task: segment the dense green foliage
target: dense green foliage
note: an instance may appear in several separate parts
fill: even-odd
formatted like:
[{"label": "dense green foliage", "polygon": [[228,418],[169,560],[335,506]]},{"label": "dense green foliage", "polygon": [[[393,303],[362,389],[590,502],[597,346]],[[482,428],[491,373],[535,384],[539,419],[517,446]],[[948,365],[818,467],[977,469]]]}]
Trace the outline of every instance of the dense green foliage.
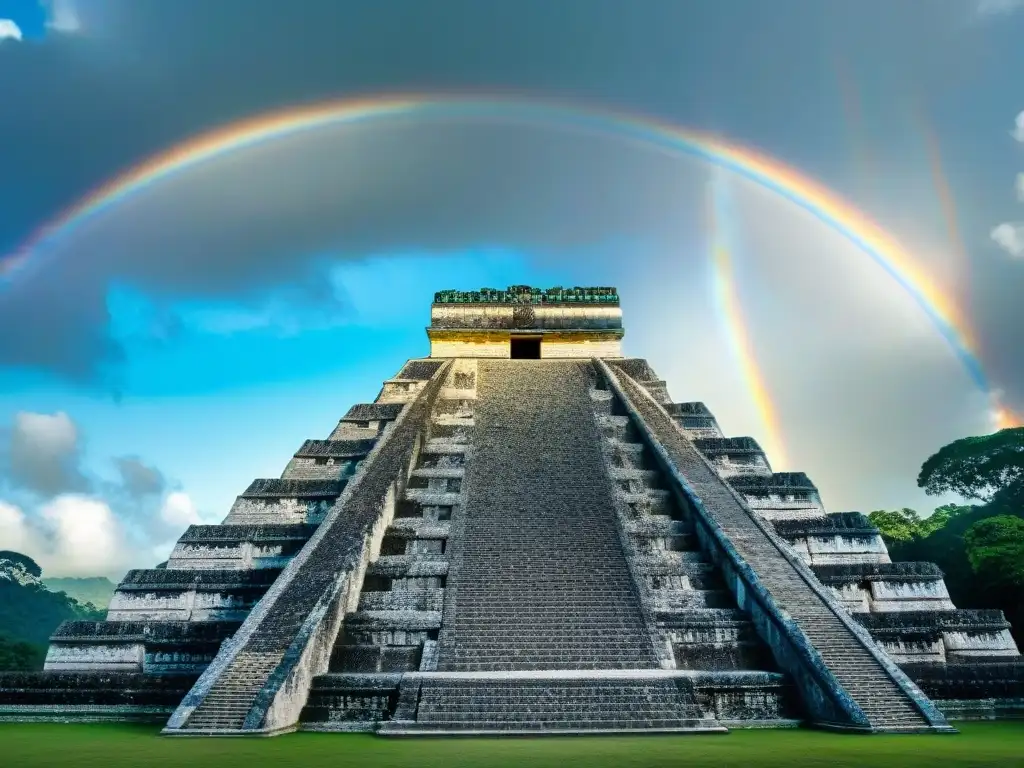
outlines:
[{"label": "dense green foliage", "polygon": [[43,583],[51,592],[63,592],[80,603],[90,603],[98,609],[105,609],[109,604],[115,589],[115,584],[105,577],[78,578],[65,577],[61,578],[44,578]]},{"label": "dense green foliage", "polygon": [[15,639],[6,635],[0,634],[0,670],[7,671],[33,671],[41,668],[45,657],[46,645],[35,644]]},{"label": "dense green foliage", "polygon": [[26,573],[36,578],[40,577],[42,572],[41,567],[31,558],[24,554],[8,550],[0,550],[0,561],[6,561],[23,567]]},{"label": "dense green foliage", "polygon": [[51,592],[41,585],[21,585],[6,581],[0,581],[0,630],[19,640],[45,645],[50,635],[62,621],[73,619],[100,619],[104,614],[88,605],[84,606],[63,593]]},{"label": "dense green foliage", "polygon": [[[3,551],[0,555],[0,561],[6,561],[7,570],[0,582],[0,670],[37,670],[41,668],[49,636],[62,621],[77,619],[101,619],[105,613],[92,605],[80,603],[62,592],[52,592],[36,580],[42,574],[39,566],[27,556],[15,552]],[[18,582],[28,576],[28,580],[23,583]]]},{"label": "dense green foliage", "polygon": [[931,516],[923,517],[913,510],[875,511],[868,516],[885,537],[893,561],[933,561],[943,570],[952,601],[960,608],[1000,608],[1011,623],[1018,643],[1024,645],[1024,428],[1013,428],[985,436],[960,439],[942,448],[925,462],[917,483],[930,494],[953,492],[984,503],[966,506],[948,505],[937,508]]},{"label": "dense green foliage", "polygon": [[993,723],[953,723],[961,732],[956,735],[883,735],[859,736],[806,729],[734,730],[725,735],[604,736],[594,737],[388,739],[366,734],[297,733],[269,739],[212,739],[160,738],[158,726],[114,724],[0,724],[0,751],[6,764],[26,768],[73,765],[77,768],[178,768],[226,768],[262,766],[314,768],[318,766],[393,768],[409,766],[420,768],[458,768],[529,766],[533,768],[640,768],[758,766],[762,768],[896,766],[958,768],[962,766],[1022,766],[1024,720]]},{"label": "dense green foliage", "polygon": [[1011,585],[1024,588],[1024,518],[1005,515],[999,515],[976,523],[965,533],[965,541],[968,557],[976,573],[988,575],[994,581],[1003,581]]},{"label": "dense green foliage", "polygon": [[923,517],[913,509],[905,508],[893,511],[879,510],[870,513],[869,518],[885,537],[891,541],[906,542],[925,537],[944,527],[953,518],[962,514],[968,514],[975,509],[971,506],[945,505],[935,509],[932,515]]},{"label": "dense green foliage", "polygon": [[998,495],[1019,499],[1024,497],[1024,427],[1003,429],[991,435],[963,438],[945,446],[925,461],[918,477],[918,485],[932,496],[952,492],[964,498],[990,502]]}]

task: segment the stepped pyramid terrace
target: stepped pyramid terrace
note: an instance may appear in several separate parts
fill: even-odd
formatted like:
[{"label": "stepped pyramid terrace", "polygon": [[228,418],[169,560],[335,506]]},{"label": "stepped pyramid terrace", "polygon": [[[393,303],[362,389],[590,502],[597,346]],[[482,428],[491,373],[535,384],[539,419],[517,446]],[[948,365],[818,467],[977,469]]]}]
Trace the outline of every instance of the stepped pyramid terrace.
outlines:
[{"label": "stepped pyramid terrace", "polygon": [[412,359],[384,383],[374,403],[354,404],[333,429],[299,447],[278,478],[255,479],[219,524],[190,526],[163,565],[130,572],[119,585],[105,621],[65,621],[52,636],[44,672],[0,675],[0,720],[138,720],[162,722],[167,735],[269,735],[293,730],[368,731],[389,735],[633,732],[723,732],[734,728],[809,726],[864,732],[951,731],[947,719],[1024,716],[1024,663],[1000,611],[958,609],[950,600],[939,568],[929,563],[893,563],[878,530],[858,512],[830,513],[807,474],[773,472],[769,458],[752,437],[728,437],[703,402],[675,403],[647,361],[622,356],[622,314],[615,288],[517,288],[437,293],[431,311],[428,357]]}]

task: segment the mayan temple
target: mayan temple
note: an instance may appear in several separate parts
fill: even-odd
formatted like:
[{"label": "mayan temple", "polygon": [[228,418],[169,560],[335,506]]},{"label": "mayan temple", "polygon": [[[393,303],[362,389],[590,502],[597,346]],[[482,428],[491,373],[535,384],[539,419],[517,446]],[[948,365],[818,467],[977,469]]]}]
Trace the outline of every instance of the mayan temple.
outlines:
[{"label": "mayan temple", "polygon": [[52,636],[44,672],[0,675],[0,720],[137,720],[163,722],[165,735],[267,735],[295,730],[372,731],[383,735],[723,731],[734,728],[808,725],[850,731],[950,731],[947,720],[1024,715],[1024,663],[1000,611],[957,609],[950,600],[940,570],[930,563],[892,563],[878,531],[858,512],[829,513],[806,474],[773,472],[767,455],[751,437],[727,437],[703,402],[674,403],[648,362],[621,356],[624,331],[618,294],[614,288],[535,289],[519,286],[502,291],[439,292],[430,310],[429,357],[411,359],[383,385],[375,402],[353,405],[327,436],[300,445],[279,478],[255,479],[219,524],[190,526],[161,566],[129,572],[118,587],[104,622],[66,621]]}]

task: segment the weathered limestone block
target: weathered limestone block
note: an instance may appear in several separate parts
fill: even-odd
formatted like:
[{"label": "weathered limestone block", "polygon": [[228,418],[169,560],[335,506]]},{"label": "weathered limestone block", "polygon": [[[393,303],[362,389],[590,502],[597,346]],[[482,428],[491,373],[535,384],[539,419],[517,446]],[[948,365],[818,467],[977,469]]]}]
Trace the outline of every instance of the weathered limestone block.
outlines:
[{"label": "weathered limestone block", "polygon": [[709,714],[730,728],[776,726],[794,722],[786,719],[788,714],[793,711],[796,694],[790,681],[780,673],[768,671],[755,672],[751,671],[726,675],[702,675],[691,679],[694,692]]},{"label": "weathered limestone block", "polygon": [[922,581],[878,580],[869,583],[871,607],[872,611],[950,610],[956,608],[951,600],[943,580],[939,579]]},{"label": "weathered limestone block", "polygon": [[728,479],[731,486],[743,496],[749,507],[768,520],[793,519],[825,516],[825,509],[817,490],[806,474],[799,472],[782,472],[768,476],[750,475],[737,475]]},{"label": "weathered limestone block", "polygon": [[869,611],[873,612],[951,610],[955,608],[950,599],[938,567],[931,563],[901,562],[897,563],[846,563],[838,565],[814,565],[813,569],[821,582],[832,591],[852,611]]},{"label": "weathered limestone block", "polygon": [[229,525],[242,524],[319,524],[344,488],[346,480],[259,479],[254,481],[246,491],[236,501],[224,522]]},{"label": "weathered limestone block", "polygon": [[447,539],[450,534],[451,526],[449,522],[436,522],[429,519],[405,518],[394,519],[385,536],[403,539]]},{"label": "weathered limestone block", "polygon": [[985,720],[1021,718],[1024,714],[1024,660],[1018,659],[1002,662],[909,663],[904,664],[903,669],[928,696],[932,698],[948,717],[965,720]]},{"label": "weathered limestone block", "polygon": [[772,521],[777,533],[788,542],[802,560],[812,565],[828,565],[882,563],[890,562],[888,551],[877,529],[864,515],[855,512],[826,514],[796,519],[777,519]]},{"label": "weathered limestone block", "polygon": [[218,620],[231,621],[243,619],[281,572],[274,569],[244,570],[180,570],[153,569],[130,571],[118,587],[108,608],[107,621],[132,621],[151,620],[178,621]]},{"label": "weathered limestone block", "polygon": [[792,542],[793,547],[805,561],[813,565],[872,563],[888,563],[890,560],[887,549],[879,534],[861,536],[857,535],[810,535]]},{"label": "weathered limestone block", "polygon": [[179,592],[114,594],[108,612],[108,618],[113,621],[142,620],[239,620],[245,617],[259,599],[259,595],[249,595],[201,592],[191,590]]},{"label": "weathered limestone block", "polygon": [[750,620],[730,602],[729,606],[692,610],[680,610],[670,613],[659,614],[658,634],[671,648],[677,669],[719,671],[752,669],[773,670],[770,654],[760,641]]},{"label": "weathered limestone block", "polygon": [[58,722],[163,722],[195,680],[197,675],[166,675],[90,671],[86,672],[34,672],[0,673],[0,721],[13,722],[49,721]]},{"label": "weathered limestone block", "polygon": [[384,382],[382,389],[375,402],[389,404],[394,403],[405,403],[414,399],[422,387],[426,384],[426,380],[406,379],[395,378]]},{"label": "weathered limestone block", "polygon": [[393,422],[404,407],[404,403],[371,403],[355,405],[346,413],[330,436],[330,440],[356,440],[376,438],[387,423]]},{"label": "weathered limestone block", "polygon": [[340,480],[347,479],[354,475],[360,463],[359,459],[354,458],[314,457],[294,457],[289,462],[282,474],[282,479],[313,480]]},{"label": "weathered limestone block", "polygon": [[318,676],[313,682],[308,701],[301,714],[303,730],[324,731],[372,731],[380,721],[388,720],[396,709],[401,674],[331,674]]},{"label": "weathered limestone block", "polygon": [[144,672],[145,648],[142,642],[120,644],[111,643],[100,645],[81,645],[65,643],[50,643],[43,668],[47,671],[96,671],[125,672]]},{"label": "weathered limestone block", "polygon": [[[472,330],[509,330],[523,328],[550,330],[591,330],[620,329],[622,325],[621,307],[609,305],[572,306],[564,304],[526,306],[515,304],[434,304],[431,309],[431,329]],[[524,314],[523,309],[529,312],[528,323]]]},{"label": "weathered limestone block", "polygon": [[432,469],[460,469],[465,467],[465,453],[461,452],[455,453],[445,449],[436,452],[428,448],[421,452],[421,463],[418,471],[422,471]]},{"label": "weathered limestone block", "polygon": [[985,632],[979,628],[959,630],[951,629],[943,632],[942,638],[947,661],[958,661],[983,660],[989,658],[1001,659],[1019,656],[1019,651],[1008,626],[1001,629],[993,628]]},{"label": "weathered limestone block", "polygon": [[694,439],[724,438],[724,435],[712,413],[703,402],[688,402],[684,403],[670,403],[665,405],[666,409],[689,438]]},{"label": "weathered limestone block", "polygon": [[230,525],[259,524],[320,524],[333,505],[333,499],[265,498],[258,499],[254,498],[238,497],[224,523]]},{"label": "weathered limestone block", "polygon": [[143,672],[150,674],[198,674],[211,660],[221,645],[239,627],[239,622],[215,622],[107,621],[103,622],[69,621],[63,623],[52,637],[45,664],[46,671]]},{"label": "weathered limestone block", "polygon": [[444,489],[430,488],[407,488],[405,496],[406,500],[414,502],[424,506],[432,506],[451,507],[459,503],[461,498],[459,492],[455,492]]},{"label": "weathered limestone block", "polygon": [[1009,630],[1009,625],[999,610],[966,610],[960,609],[939,611],[909,611],[857,614],[857,618],[897,662],[932,661],[960,662],[981,659],[1011,659],[1019,657],[1019,652]]},{"label": "weathered limestone block", "polygon": [[661,484],[660,473],[656,471],[637,468],[613,467],[609,469],[610,476],[620,489],[626,493],[644,493],[649,490],[659,490]]},{"label": "weathered limestone block", "polygon": [[365,439],[345,440],[307,440],[289,463],[282,475],[282,479],[311,480],[347,480],[355,473],[365,457],[373,449],[376,439]]},{"label": "weathered limestone block", "polygon": [[451,447],[462,446],[463,452],[471,437],[472,425],[465,423],[459,424],[435,424],[431,425],[429,446],[432,452],[441,451],[446,445]]},{"label": "weathered limestone block", "polygon": [[360,611],[346,615],[344,622],[345,639],[355,644],[382,646],[422,646],[427,640],[436,639],[441,625],[441,613],[437,611]]},{"label": "weathered limestone block", "polygon": [[427,381],[435,374],[443,362],[429,359],[411,359],[406,362],[402,369],[395,378],[398,380],[408,380]]},{"label": "weathered limestone block", "polygon": [[432,577],[438,577],[447,575],[449,567],[448,561],[444,556],[430,555],[425,556],[399,555],[382,555],[369,566],[367,573],[375,576],[397,578]]},{"label": "weathered limestone block", "polygon": [[362,591],[359,606],[359,611],[426,611],[439,612],[443,609],[444,590],[437,588],[418,589],[408,588],[402,588],[382,591]]},{"label": "weathered limestone block", "polygon": [[176,544],[167,562],[166,568],[173,570],[204,569],[211,570],[270,568],[282,568],[301,548],[315,530],[315,526],[299,524],[292,525],[194,525],[189,527]]},{"label": "weathered limestone block", "polygon": [[217,545],[187,544],[178,542],[167,561],[167,568],[184,570],[191,569],[202,569],[221,570],[230,569],[245,570],[261,568],[282,569],[301,546],[301,542],[296,545],[289,543],[259,545],[251,542],[240,542],[234,545]]},{"label": "weathered limestone block", "polygon": [[709,460],[722,477],[727,478],[739,475],[749,475],[770,476],[772,471],[766,456],[757,441],[750,437],[736,437],[732,438],[699,438],[694,441],[695,445]]},{"label": "weathered limestone block", "polygon": [[554,338],[545,338],[541,345],[541,359],[596,358],[622,357],[621,338],[612,337],[605,339],[590,338],[577,341],[561,340]]},{"label": "weathered limestone block", "polygon": [[465,397],[466,391],[449,389],[453,396],[439,398],[432,416],[432,422],[436,424],[451,423],[458,423],[462,420],[473,418],[475,403],[475,397]]}]

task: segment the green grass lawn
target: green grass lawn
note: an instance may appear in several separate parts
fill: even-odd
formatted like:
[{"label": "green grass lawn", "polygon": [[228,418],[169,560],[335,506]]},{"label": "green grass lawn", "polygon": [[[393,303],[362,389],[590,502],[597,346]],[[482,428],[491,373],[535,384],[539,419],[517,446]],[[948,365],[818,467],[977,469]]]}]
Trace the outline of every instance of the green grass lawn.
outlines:
[{"label": "green grass lawn", "polygon": [[390,739],[358,734],[345,735],[301,733],[266,739],[175,739],[159,737],[156,726],[118,725],[0,724],[0,764],[14,768],[67,765],[76,768],[133,768],[184,766],[191,768],[254,768],[265,765],[279,768],[325,766],[456,768],[478,766],[582,767],[697,766],[859,766],[934,766],[1024,766],[1024,720],[998,723],[959,723],[960,735],[877,736],[843,735],[807,730],[735,731],[726,735],[472,739]]}]

